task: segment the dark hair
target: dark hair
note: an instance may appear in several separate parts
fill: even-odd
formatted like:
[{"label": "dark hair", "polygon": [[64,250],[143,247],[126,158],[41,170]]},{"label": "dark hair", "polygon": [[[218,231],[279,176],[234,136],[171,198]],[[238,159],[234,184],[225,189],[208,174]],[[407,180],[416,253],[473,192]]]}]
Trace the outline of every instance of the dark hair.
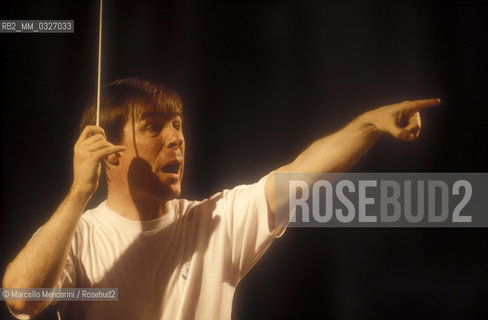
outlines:
[{"label": "dark hair", "polygon": [[[161,112],[166,117],[182,116],[182,103],[180,98],[174,90],[164,84],[157,82],[135,78],[125,78],[113,82],[104,86],[101,91],[100,104],[100,126],[104,129],[107,136],[107,140],[115,144],[121,143],[123,136],[123,129],[129,119],[129,115],[137,118],[143,113],[149,111]],[[96,96],[89,104],[85,110],[80,123],[80,132],[86,125],[96,125]]]}]

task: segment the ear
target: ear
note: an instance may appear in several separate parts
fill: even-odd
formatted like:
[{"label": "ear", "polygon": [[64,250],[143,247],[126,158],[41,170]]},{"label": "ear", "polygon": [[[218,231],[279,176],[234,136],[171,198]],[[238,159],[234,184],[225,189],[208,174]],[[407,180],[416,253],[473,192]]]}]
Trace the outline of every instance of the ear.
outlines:
[{"label": "ear", "polygon": [[108,165],[117,166],[120,164],[119,158],[120,160],[120,155],[116,153],[113,154],[111,154],[106,157],[105,160],[106,161]]}]

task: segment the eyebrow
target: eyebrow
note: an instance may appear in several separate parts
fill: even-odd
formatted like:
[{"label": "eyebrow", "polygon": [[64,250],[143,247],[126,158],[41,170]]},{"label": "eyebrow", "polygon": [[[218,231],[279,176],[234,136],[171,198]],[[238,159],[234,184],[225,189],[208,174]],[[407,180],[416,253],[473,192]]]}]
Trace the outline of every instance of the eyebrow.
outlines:
[{"label": "eyebrow", "polygon": [[139,117],[141,120],[152,117],[159,117],[166,118],[164,114],[160,112],[154,111],[150,111],[146,112],[143,112],[143,113],[139,115]]},{"label": "eyebrow", "polygon": [[148,112],[143,112],[139,117],[140,120],[143,120],[152,117],[160,117],[166,119],[171,119],[175,117],[181,117],[181,115],[177,113],[170,115],[169,116],[161,112],[157,111],[146,111]]}]

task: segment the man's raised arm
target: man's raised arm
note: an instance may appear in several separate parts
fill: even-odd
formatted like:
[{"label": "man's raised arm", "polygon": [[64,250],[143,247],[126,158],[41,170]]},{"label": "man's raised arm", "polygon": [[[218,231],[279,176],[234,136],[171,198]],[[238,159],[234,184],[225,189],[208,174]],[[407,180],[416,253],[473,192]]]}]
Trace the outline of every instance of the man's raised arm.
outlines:
[{"label": "man's raised arm", "polygon": [[[67,196],[47,222],[37,232],[8,266],[3,279],[3,288],[54,288],[62,272],[79,219],[87,203],[93,194],[97,190],[101,168],[100,161],[108,155],[125,150],[124,146],[116,146],[106,141],[103,129],[93,126],[86,126],[75,145],[74,152],[74,178],[72,186]],[[16,315],[25,314],[35,316],[48,306],[49,301],[7,301],[8,306]]]},{"label": "man's raised arm", "polygon": [[419,136],[421,124],[419,111],[441,104],[439,99],[427,99],[425,100],[407,101],[374,109],[363,114],[352,121],[342,129],[328,136],[322,138],[314,142],[306,149],[292,162],[278,169],[267,178],[266,185],[266,198],[272,212],[275,212],[275,173],[284,172],[295,173],[306,172],[316,173],[335,172],[345,172],[366,153],[380,135],[389,135],[402,140],[411,141]]}]

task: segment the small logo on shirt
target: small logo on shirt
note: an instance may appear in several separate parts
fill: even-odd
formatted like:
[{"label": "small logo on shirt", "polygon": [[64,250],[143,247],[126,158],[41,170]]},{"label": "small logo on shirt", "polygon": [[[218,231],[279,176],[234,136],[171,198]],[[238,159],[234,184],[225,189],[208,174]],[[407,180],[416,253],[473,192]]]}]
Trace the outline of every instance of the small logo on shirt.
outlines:
[{"label": "small logo on shirt", "polygon": [[187,280],[188,275],[190,268],[190,262],[186,262],[182,267],[180,273],[181,277],[185,280]]}]

